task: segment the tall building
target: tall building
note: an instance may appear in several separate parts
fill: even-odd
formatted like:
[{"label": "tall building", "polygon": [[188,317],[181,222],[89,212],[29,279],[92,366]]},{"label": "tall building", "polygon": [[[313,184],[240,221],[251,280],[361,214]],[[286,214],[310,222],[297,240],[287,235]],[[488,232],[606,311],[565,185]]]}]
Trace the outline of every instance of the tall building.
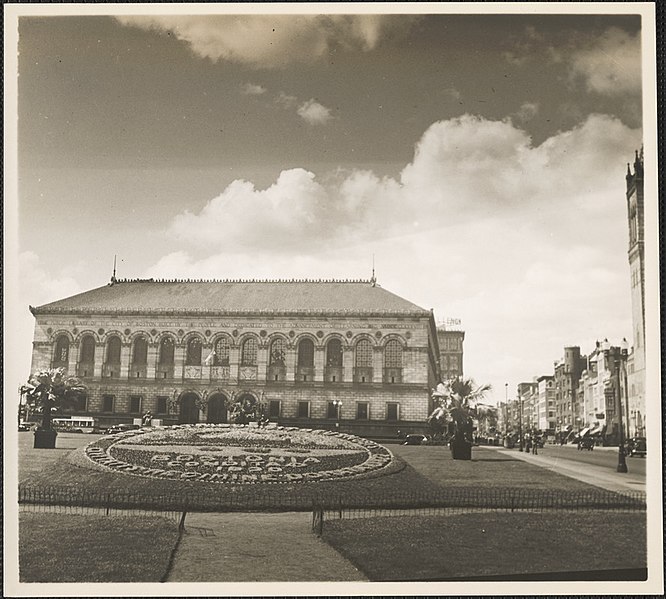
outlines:
[{"label": "tall building", "polygon": [[108,285],[39,307],[30,307],[35,319],[32,371],[59,366],[82,379],[88,391],[77,412],[98,418],[102,425],[130,421],[149,410],[165,423],[226,422],[231,403],[240,400],[263,404],[270,419],[285,424],[322,428],[340,428],[358,434],[395,436],[397,429],[421,431],[430,410],[430,391],[440,379],[438,336],[432,311],[420,307],[368,281],[163,281],[147,280],[117,281],[114,276]]},{"label": "tall building", "polygon": [[460,321],[454,319],[450,319],[444,323],[440,323],[437,328],[437,333],[440,355],[439,354],[441,375],[443,379],[449,379],[459,377],[463,377],[463,345],[465,334],[460,328]]},{"label": "tall building", "polygon": [[523,382],[518,384],[517,391],[518,399],[520,406],[520,421],[524,432],[537,428],[537,402],[538,394],[537,383],[533,382]]},{"label": "tall building", "polygon": [[564,347],[564,358],[554,364],[555,396],[555,406],[557,426],[557,432],[566,433],[581,430],[583,421],[582,408],[578,403],[578,388],[581,375],[586,366],[586,358],[580,354],[580,347],[576,346]]},{"label": "tall building", "polygon": [[627,360],[629,395],[628,409],[630,413],[625,415],[625,421],[632,434],[644,434],[646,404],[645,391],[645,299],[644,295],[645,283],[644,252],[644,187],[643,148],[636,152],[632,174],[631,165],[627,164],[626,185],[626,197],[629,235],[628,256],[630,269],[633,333],[633,350]]},{"label": "tall building", "polygon": [[537,428],[542,431],[547,431],[554,434],[556,426],[555,393],[555,387],[554,376],[550,375],[543,375],[537,378],[538,409],[537,414],[538,424]]}]

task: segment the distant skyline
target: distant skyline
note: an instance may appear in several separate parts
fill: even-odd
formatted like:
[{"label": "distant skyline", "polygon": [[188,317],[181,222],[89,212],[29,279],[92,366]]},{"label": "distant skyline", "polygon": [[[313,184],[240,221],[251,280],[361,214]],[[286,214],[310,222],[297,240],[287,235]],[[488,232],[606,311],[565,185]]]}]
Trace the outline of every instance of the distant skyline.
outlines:
[{"label": "distant skyline", "polygon": [[490,401],[503,401],[506,382],[513,398],[517,384],[552,371],[565,346],[576,345],[587,355],[597,339],[632,339],[624,175],[642,141],[641,16],[636,14],[550,15],[239,15],[159,16],[160,6],[150,5],[151,16],[21,17],[18,29],[18,167],[19,317],[24,335],[17,346],[27,378],[33,325],[27,304],[39,305],[108,283],[117,253],[119,278],[370,278],[373,258],[379,285],[425,308],[433,308],[437,319],[460,318],[465,332],[465,375],[494,386]]}]

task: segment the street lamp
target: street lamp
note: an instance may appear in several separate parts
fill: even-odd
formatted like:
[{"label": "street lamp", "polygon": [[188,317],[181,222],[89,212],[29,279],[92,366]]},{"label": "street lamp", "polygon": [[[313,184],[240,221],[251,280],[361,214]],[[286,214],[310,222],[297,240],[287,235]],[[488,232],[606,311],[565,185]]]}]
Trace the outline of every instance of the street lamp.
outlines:
[{"label": "street lamp", "polygon": [[508,383],[505,383],[505,398],[504,411],[505,419],[504,417],[505,431],[504,446],[507,447],[509,446],[508,433],[508,425],[509,427],[508,418]]},{"label": "street lamp", "polygon": [[524,451],[523,439],[522,422],[522,416],[523,400],[522,395],[519,394],[518,398],[519,400],[519,451],[522,452]]},{"label": "street lamp", "polygon": [[[614,367],[613,374],[615,380],[613,384],[614,390],[615,408],[618,415],[619,443],[618,448],[618,462],[616,471],[620,473],[627,473],[628,471],[625,457],[624,440],[624,429],[622,417],[621,387],[620,376],[620,368],[623,368],[623,380],[625,387],[625,395],[626,393],[627,376],[626,369],[626,360],[628,351],[626,347],[626,340],[623,340],[623,345],[620,349],[620,354],[613,352]],[[606,345],[604,351],[604,355],[607,360],[611,356],[610,348]]]},{"label": "street lamp", "polygon": [[336,427],[339,431],[340,427],[341,411],[342,404],[342,400],[338,399],[334,399],[332,403],[336,408],[336,412],[337,418]]}]

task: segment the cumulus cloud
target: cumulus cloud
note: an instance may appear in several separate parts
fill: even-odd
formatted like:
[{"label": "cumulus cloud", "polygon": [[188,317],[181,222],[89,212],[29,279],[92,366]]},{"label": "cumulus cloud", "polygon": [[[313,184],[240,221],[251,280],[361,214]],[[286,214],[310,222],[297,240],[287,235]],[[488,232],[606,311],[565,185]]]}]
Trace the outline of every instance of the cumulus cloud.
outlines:
[{"label": "cumulus cloud", "polygon": [[448,87],[443,90],[443,94],[447,97],[454,100],[459,101],[462,97],[462,96],[459,90],[454,87]]},{"label": "cumulus cloud", "polygon": [[622,30],[614,27],[605,31],[602,35],[583,47],[574,51],[571,56],[571,70],[574,76],[583,78],[589,91],[607,95],[617,95],[627,93],[641,93],[641,48],[640,31],[633,36]]},{"label": "cumulus cloud", "polygon": [[276,103],[287,109],[295,108],[298,103],[298,98],[295,96],[287,94],[281,90],[276,97],[275,100]]},{"label": "cumulus cloud", "polygon": [[524,102],[512,117],[517,120],[521,123],[526,123],[533,119],[538,113],[539,109],[539,105],[536,103],[528,102]]},{"label": "cumulus cloud", "polygon": [[263,94],[268,90],[260,85],[255,84],[251,83],[245,83],[240,86],[241,93],[244,95],[261,95]]},{"label": "cumulus cloud", "polygon": [[251,182],[240,180],[233,181],[220,195],[209,202],[198,215],[186,212],[178,216],[172,224],[172,231],[180,239],[193,241],[195,245],[211,247],[225,246],[239,251],[260,245],[268,241],[285,251],[294,251],[308,239],[314,240],[326,231],[329,210],[333,208],[328,201],[327,191],[315,179],[314,174],[298,168],[281,172],[275,184],[264,190],[258,190]]},{"label": "cumulus cloud", "polygon": [[622,183],[628,148],[640,146],[639,132],[628,128],[615,118],[593,114],[581,125],[553,136],[534,148],[527,133],[509,120],[493,121],[470,115],[435,123],[426,130],[416,146],[413,160],[404,167],[399,177],[379,177],[371,171],[359,170],[338,173],[320,182],[312,172],[299,168],[283,171],[268,189],[257,189],[250,181],[236,180],[198,213],[184,212],[172,221],[169,233],[197,250],[242,252],[257,247],[280,253],[294,253],[319,250],[336,243],[359,243],[368,238],[387,237],[495,217],[501,219],[519,213],[547,231],[573,238],[590,233],[589,225],[580,219],[593,218],[599,223],[610,217],[608,200]]},{"label": "cumulus cloud", "polygon": [[318,125],[325,124],[333,118],[330,109],[321,104],[314,99],[310,99],[299,106],[297,110],[297,114],[310,125]]},{"label": "cumulus cloud", "polygon": [[47,271],[41,263],[39,256],[35,252],[27,251],[19,254],[20,278],[19,284],[21,296],[29,299],[31,305],[37,306],[78,293],[82,290],[77,282],[77,278],[62,273],[55,275]]},{"label": "cumulus cloud", "polygon": [[[72,276],[66,272],[53,273],[47,270],[37,254],[31,251],[26,251],[18,254],[18,277],[17,284],[19,301],[26,302],[15,306],[10,306],[12,313],[12,320],[13,338],[11,360],[14,364],[21,365],[21,369],[29,367],[31,363],[32,348],[31,344],[34,330],[34,317],[30,314],[28,305],[38,306],[70,296],[83,291],[77,276]],[[18,372],[10,368],[6,375],[20,383],[26,380],[29,373],[25,371]]]},{"label": "cumulus cloud", "polygon": [[[609,116],[593,115],[574,128],[558,133],[534,147],[528,134],[511,120],[492,121],[471,115],[433,123],[416,144],[413,158],[396,177],[380,177],[370,170],[343,171],[319,180],[312,172],[297,168],[281,172],[274,184],[263,190],[247,181],[235,181],[197,213],[180,214],[165,233],[178,249],[148,269],[147,276],[242,278],[369,278],[374,254],[380,285],[425,308],[433,308],[437,318],[460,317],[466,330],[465,357],[469,373],[482,382],[491,382],[502,396],[504,382],[524,380],[552,371],[552,361],[559,358],[565,345],[577,344],[589,352],[597,338],[631,334],[629,282],[626,267],[626,208],[624,198],[624,176],[628,154],[640,144],[640,132]],[[488,363],[488,353],[502,357]]]},{"label": "cumulus cloud", "polygon": [[568,32],[566,40],[555,40],[533,28],[527,28],[520,37],[510,40],[510,48],[501,53],[505,60],[514,66],[519,67],[530,61],[545,60],[563,65],[572,82],[581,81],[589,92],[612,96],[624,94],[639,94],[641,90],[641,31],[631,34],[617,27],[611,27],[595,35],[583,34],[574,31]]},{"label": "cumulus cloud", "polygon": [[316,61],[333,49],[340,48],[350,51],[369,51],[375,48],[386,34],[410,27],[415,18],[409,16],[369,15],[225,15],[165,16],[121,16],[116,19],[124,25],[173,34],[176,38],[187,43],[196,55],[215,61],[223,60],[242,63],[259,68],[269,68],[282,67],[295,62],[307,63]]}]

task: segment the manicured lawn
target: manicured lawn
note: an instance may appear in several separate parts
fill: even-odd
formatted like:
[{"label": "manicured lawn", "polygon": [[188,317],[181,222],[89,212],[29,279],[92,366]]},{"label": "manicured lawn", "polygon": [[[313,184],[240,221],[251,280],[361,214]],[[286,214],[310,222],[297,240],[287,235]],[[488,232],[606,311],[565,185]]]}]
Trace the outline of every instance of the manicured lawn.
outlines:
[{"label": "manicured lawn", "polygon": [[187,505],[201,509],[215,509],[222,505],[245,511],[249,509],[311,510],[313,499],[337,502],[340,497],[346,504],[358,504],[370,501],[384,504],[403,501],[405,497],[426,497],[442,490],[472,494],[484,500],[485,488],[496,494],[505,490],[520,489],[521,493],[544,490],[551,492],[579,492],[594,489],[584,483],[546,470],[487,448],[474,448],[472,461],[454,461],[446,447],[389,445],[398,462],[390,474],[349,481],[327,481],[307,483],[235,485],[139,477],[104,469],[92,469],[88,460],[79,449],[98,437],[86,435],[60,434],[56,450],[33,450],[27,435],[20,437],[21,448],[19,473],[21,483],[32,488],[54,487],[86,491],[91,494],[121,494],[139,496],[165,497],[176,500],[186,497]]},{"label": "manicured lawn", "polygon": [[577,491],[589,490],[590,486],[585,483],[525,462],[506,453],[501,453],[490,448],[478,447],[473,448],[471,461],[452,460],[448,447],[440,446],[415,446],[391,445],[390,448],[394,455],[399,456],[425,477],[446,488],[500,489],[519,488],[524,490]]},{"label": "manicured lawn", "polygon": [[178,522],[158,517],[125,517],[23,512],[19,518],[19,565],[21,582],[159,582],[166,574],[171,553],[178,539]]},{"label": "manicured lawn", "polygon": [[193,497],[201,509],[213,509],[216,503],[232,504],[241,508],[260,507],[264,496],[274,509],[311,509],[313,497],[343,496],[348,497],[390,497],[397,491],[435,492],[439,487],[400,460],[391,474],[350,481],[325,481],[317,483],[275,484],[262,483],[245,486],[173,480],[162,480],[128,475],[105,469],[93,469],[89,467],[90,463],[80,451],[73,451],[100,437],[87,435],[60,435],[57,439],[57,450],[36,450],[32,448],[31,439],[21,438],[19,478],[21,484],[34,488],[55,488],[84,489],[88,493],[111,494],[115,493],[172,497],[177,498],[185,496]]},{"label": "manicured lawn", "polygon": [[326,521],[323,539],[347,558],[372,581],[435,580],[477,576],[571,572],[640,568],[646,568],[646,531],[644,514],[597,512],[560,512],[528,513],[522,512],[470,513],[451,516],[402,516]]}]

